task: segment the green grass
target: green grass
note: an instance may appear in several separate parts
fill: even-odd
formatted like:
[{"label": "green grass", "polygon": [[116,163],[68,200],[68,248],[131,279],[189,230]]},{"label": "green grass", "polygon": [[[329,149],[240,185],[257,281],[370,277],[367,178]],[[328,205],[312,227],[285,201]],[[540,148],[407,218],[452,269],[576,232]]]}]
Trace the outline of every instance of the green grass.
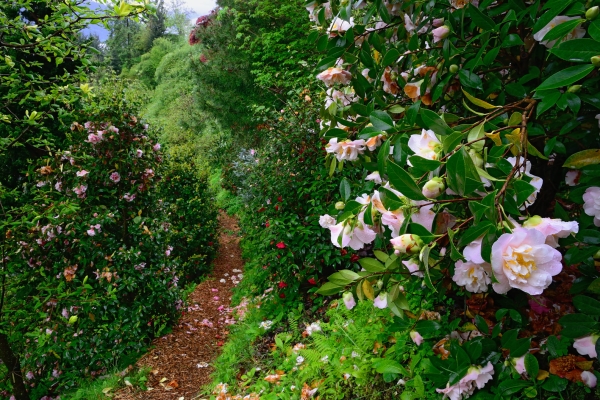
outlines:
[{"label": "green grass", "polygon": [[62,400],[103,400],[110,399],[116,391],[126,386],[130,386],[139,391],[145,391],[147,388],[146,384],[150,371],[150,367],[145,367],[138,370],[127,373],[116,370],[103,378],[92,381],[83,382],[82,387],[73,392],[60,395]]}]

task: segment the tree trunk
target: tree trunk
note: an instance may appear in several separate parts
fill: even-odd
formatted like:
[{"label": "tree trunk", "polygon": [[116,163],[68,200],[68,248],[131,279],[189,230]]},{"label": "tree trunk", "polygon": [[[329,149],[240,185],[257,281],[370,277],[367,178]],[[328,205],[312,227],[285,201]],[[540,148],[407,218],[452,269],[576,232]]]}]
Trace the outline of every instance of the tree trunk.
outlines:
[{"label": "tree trunk", "polygon": [[0,333],[0,358],[7,367],[13,389],[13,394],[16,400],[30,400],[24,383],[19,360],[17,355],[12,351],[6,334]]}]

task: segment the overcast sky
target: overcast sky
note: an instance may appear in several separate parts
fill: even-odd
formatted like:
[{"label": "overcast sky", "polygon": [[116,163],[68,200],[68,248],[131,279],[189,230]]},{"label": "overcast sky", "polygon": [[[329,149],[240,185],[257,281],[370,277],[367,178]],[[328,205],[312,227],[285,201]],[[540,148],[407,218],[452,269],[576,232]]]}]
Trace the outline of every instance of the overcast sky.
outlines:
[{"label": "overcast sky", "polygon": [[194,14],[199,16],[208,14],[210,10],[214,9],[216,6],[216,0],[184,0],[185,8],[193,10]]}]

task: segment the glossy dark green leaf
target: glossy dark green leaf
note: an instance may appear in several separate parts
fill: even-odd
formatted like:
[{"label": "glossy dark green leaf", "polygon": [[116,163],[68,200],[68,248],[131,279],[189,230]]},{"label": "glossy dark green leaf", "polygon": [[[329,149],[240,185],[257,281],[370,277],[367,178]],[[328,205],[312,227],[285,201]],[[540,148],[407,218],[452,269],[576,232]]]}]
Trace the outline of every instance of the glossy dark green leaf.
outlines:
[{"label": "glossy dark green leaf", "polygon": [[585,38],[575,39],[563,42],[551,50],[551,53],[564,60],[568,61],[589,63],[592,56],[600,55],[600,42],[593,39]]},{"label": "glossy dark green leaf", "polygon": [[585,21],[584,19],[573,19],[575,20],[566,21],[559,24],[555,26],[549,31],[545,35],[542,40],[545,41],[550,41],[560,39],[562,38],[574,30],[574,29]]},{"label": "glossy dark green leaf", "polygon": [[590,64],[588,65],[579,65],[570,67],[556,73],[551,76],[544,81],[541,85],[536,88],[536,91],[543,90],[554,89],[570,85],[574,83],[587,76],[590,72],[594,70],[594,66]]},{"label": "glossy dark green leaf", "polygon": [[496,29],[496,25],[492,19],[483,13],[476,7],[472,4],[469,4],[468,10],[474,23],[479,27],[485,31],[494,30]]},{"label": "glossy dark green leaf", "polygon": [[412,200],[426,200],[425,196],[423,196],[421,189],[417,186],[414,180],[404,169],[393,162],[389,161],[388,164],[388,175],[390,179],[390,182],[394,188],[401,192],[405,196]]},{"label": "glossy dark green leaf", "polygon": [[421,109],[420,115],[426,128],[433,130],[436,134],[443,135],[447,135],[453,132],[453,131],[444,121],[438,114],[430,110],[426,109]]},{"label": "glossy dark green leaf", "polygon": [[370,120],[374,127],[379,130],[384,131],[390,130],[394,127],[394,123],[390,115],[383,111],[379,110],[374,110],[370,115]]},{"label": "glossy dark green leaf", "polygon": [[483,91],[483,84],[481,78],[476,74],[466,69],[461,69],[459,72],[459,79],[462,85],[468,87],[482,91]]}]

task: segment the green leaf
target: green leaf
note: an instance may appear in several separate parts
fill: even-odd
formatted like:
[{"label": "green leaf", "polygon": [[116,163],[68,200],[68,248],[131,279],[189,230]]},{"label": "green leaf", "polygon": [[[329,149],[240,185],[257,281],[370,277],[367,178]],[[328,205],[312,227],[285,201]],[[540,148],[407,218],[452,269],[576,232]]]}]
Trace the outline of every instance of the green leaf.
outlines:
[{"label": "green leaf", "polygon": [[526,381],[513,379],[509,379],[501,382],[498,386],[498,392],[502,398],[507,398],[512,395],[519,392],[523,389],[531,386],[531,383]]},{"label": "green leaf", "polygon": [[502,48],[506,48],[516,46],[520,46],[525,44],[518,34],[512,33],[505,37],[501,45]]},{"label": "green leaf", "polygon": [[421,117],[426,128],[433,130],[436,134],[443,135],[447,135],[453,132],[437,113],[427,109],[421,109]]},{"label": "green leaf", "polygon": [[442,145],[444,153],[448,153],[456,148],[461,142],[464,138],[465,134],[461,132],[457,131],[456,131],[451,134],[443,138]]},{"label": "green leaf", "polygon": [[479,9],[472,4],[469,4],[469,12],[474,23],[479,27],[485,31],[494,30],[496,29],[496,25],[492,19],[486,15],[482,13]]},{"label": "green leaf", "polygon": [[572,0],[551,0],[544,5],[544,9],[548,9],[548,11],[544,12],[536,22],[533,27],[533,33],[535,34],[547,25],[552,19],[560,14],[564,10],[569,6]]},{"label": "green leaf", "polygon": [[496,106],[479,99],[473,96],[463,89],[461,88],[462,91],[465,96],[474,104],[480,107],[487,109],[493,109],[498,108],[501,106]]},{"label": "green leaf", "polygon": [[401,192],[403,195],[412,200],[426,200],[425,196],[423,196],[421,189],[416,184],[413,178],[402,168],[390,160],[388,163],[388,175],[390,179],[390,182],[394,188]]},{"label": "green leaf", "polygon": [[550,41],[560,39],[575,29],[579,25],[581,24],[586,20],[582,19],[576,19],[574,20],[566,21],[554,26],[551,30],[547,32],[542,41]]},{"label": "green leaf", "polygon": [[443,164],[439,161],[426,159],[422,157],[414,155],[408,158],[413,167],[420,170],[427,172],[433,171]]},{"label": "green leaf", "polygon": [[327,282],[316,291],[317,294],[326,295],[332,295],[338,293],[344,289],[344,287],[342,286],[336,285],[330,282]]},{"label": "green leaf", "polygon": [[463,247],[467,245],[487,233],[491,230],[496,228],[493,223],[489,221],[484,221],[477,225],[474,225],[467,229],[464,234],[460,237],[458,245],[459,248]]},{"label": "green leaf", "polygon": [[463,196],[471,192],[473,190],[468,190],[468,180],[470,179],[477,182],[481,182],[475,166],[471,158],[463,146],[448,159],[446,166],[447,170],[447,177],[448,187],[460,195]]},{"label": "green leaf", "polygon": [[[379,250],[374,250],[374,254],[377,259],[382,262],[385,262],[389,259],[389,255]],[[378,272],[379,271],[375,271],[373,272]],[[360,259],[359,262],[360,264]],[[365,269],[367,269],[366,267]],[[374,271],[370,271],[372,272]],[[364,269],[364,266],[363,267]]]},{"label": "green leaf", "polygon": [[561,96],[560,91],[556,90],[545,94],[542,99],[537,106],[537,118],[543,113],[553,107]]},{"label": "green leaf", "polygon": [[386,269],[383,264],[377,260],[372,258],[361,258],[358,262],[366,271],[374,273],[381,272],[385,271]]},{"label": "green leaf", "polygon": [[339,188],[341,196],[344,202],[348,201],[350,197],[351,193],[351,189],[350,184],[346,178],[343,178],[340,183],[340,187]]},{"label": "green leaf", "polygon": [[563,392],[567,388],[568,380],[563,378],[561,378],[556,375],[551,375],[543,382],[542,388],[548,391],[553,392]]},{"label": "green leaf", "polygon": [[600,149],[588,149],[576,153],[567,158],[567,159],[563,165],[564,168],[579,169],[589,165],[594,165],[600,163]]},{"label": "green leaf", "polygon": [[[575,39],[566,41],[550,50],[551,53],[560,58],[567,61],[589,63],[592,56],[600,55],[600,42],[587,38],[582,38],[580,39]],[[598,20],[594,22],[600,21]],[[558,26],[564,25],[562,24]]]},{"label": "green leaf", "polygon": [[381,67],[385,68],[386,67],[396,62],[400,56],[400,52],[396,49],[394,48],[390,48],[392,49],[388,50],[383,59]]},{"label": "green leaf", "polygon": [[519,206],[525,202],[529,196],[535,192],[536,188],[529,183],[523,180],[514,180],[513,183],[517,197],[516,201]]},{"label": "green leaf", "polygon": [[556,89],[561,87],[570,85],[587,76],[595,67],[590,64],[588,65],[579,65],[567,68],[554,74],[548,78],[539,86],[535,89],[536,91],[541,90]]},{"label": "green leaf", "polygon": [[340,139],[347,139],[348,135],[348,132],[342,129],[337,128],[333,128],[326,131],[324,135],[324,138],[329,139],[334,137]]},{"label": "green leaf", "polygon": [[593,39],[597,41],[600,41],[600,19],[595,19],[597,20],[592,21],[588,28],[588,33],[592,38]]},{"label": "green leaf", "polygon": [[481,78],[476,74],[466,69],[461,69],[459,72],[459,77],[460,83],[464,86],[472,88],[483,91],[483,84]]},{"label": "green leaf", "polygon": [[418,332],[423,338],[428,338],[437,337],[442,327],[437,321],[427,320],[421,320],[416,323],[414,330]]},{"label": "green leaf", "polygon": [[529,376],[531,380],[536,380],[539,370],[539,364],[537,359],[533,354],[529,353],[527,353],[524,358],[524,363],[526,371]]},{"label": "green leaf", "polygon": [[394,360],[383,358],[373,358],[373,368],[379,373],[387,373],[400,374],[404,376],[409,374],[408,373],[405,368],[396,361]]},{"label": "green leaf", "polygon": [[596,316],[600,316],[600,301],[597,300],[588,296],[578,295],[573,298],[573,303],[577,309],[583,313],[590,315]]},{"label": "green leaf", "polygon": [[370,115],[370,120],[374,127],[379,130],[384,131],[390,130],[394,127],[394,123],[391,117],[386,112],[379,110],[374,110]]},{"label": "green leaf", "polygon": [[483,319],[480,315],[476,315],[475,318],[475,324],[480,332],[486,336],[489,332],[489,327],[487,323],[484,318]]},{"label": "green leaf", "polygon": [[559,325],[563,326],[563,330],[561,331],[561,335],[572,338],[576,338],[585,336],[592,332],[592,329],[597,322],[591,317],[585,314],[578,313],[574,313],[563,316],[559,321]]}]

